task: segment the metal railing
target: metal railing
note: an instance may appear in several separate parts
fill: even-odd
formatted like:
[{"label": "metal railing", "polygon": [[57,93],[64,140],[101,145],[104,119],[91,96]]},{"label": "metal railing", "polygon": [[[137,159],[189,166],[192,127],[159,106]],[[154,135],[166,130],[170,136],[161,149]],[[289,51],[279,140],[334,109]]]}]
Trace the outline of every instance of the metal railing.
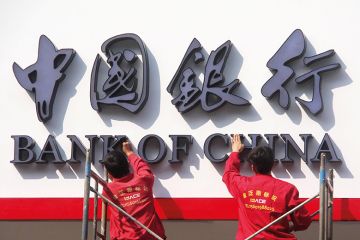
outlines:
[{"label": "metal railing", "polygon": [[257,231],[244,240],[249,240],[253,238],[273,225],[302,207],[309,202],[318,197],[320,198],[320,206],[319,210],[315,211],[311,216],[312,217],[319,214],[319,240],[332,240],[333,230],[333,223],[332,219],[333,211],[333,179],[334,175],[333,173],[333,169],[329,169],[329,177],[327,180],[326,175],[325,161],[326,155],[323,153],[321,153],[320,162],[320,171],[319,173],[320,189],[319,193],[308,199],[292,209],[273,221]]},{"label": "metal railing", "polygon": [[[82,240],[88,240],[89,216],[89,206],[90,192],[94,193],[94,199],[93,228],[92,237],[91,239],[95,240],[99,238],[103,240],[106,240],[107,234],[106,235],[107,221],[107,210],[108,204],[115,208],[124,215],[126,216],[137,224],[158,240],[163,240],[163,239],[128,213],[122,208],[100,193],[98,189],[99,184],[106,187],[108,181],[107,177],[108,175],[105,168],[104,169],[105,180],[103,179],[91,170],[91,163],[90,154],[88,149],[86,152],[85,174],[84,193],[83,211],[82,228]],[[101,224],[100,233],[98,230],[98,220],[97,216],[98,208],[98,200],[99,196],[102,200],[101,220]],[[95,185],[93,188],[91,185],[91,179],[95,180]]]}]

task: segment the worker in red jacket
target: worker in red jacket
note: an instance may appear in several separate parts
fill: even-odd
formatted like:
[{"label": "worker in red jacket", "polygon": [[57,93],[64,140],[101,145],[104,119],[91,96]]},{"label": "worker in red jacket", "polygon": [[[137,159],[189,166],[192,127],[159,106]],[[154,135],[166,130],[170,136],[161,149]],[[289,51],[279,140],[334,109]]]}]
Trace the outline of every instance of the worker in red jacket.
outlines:
[{"label": "worker in red jacket", "polygon": [[[155,210],[154,205],[153,192],[154,176],[150,168],[146,162],[132,151],[130,143],[126,141],[120,147],[122,151],[110,151],[105,157],[103,163],[108,172],[111,181],[103,191],[104,196],[113,201],[131,215],[163,239],[166,239],[164,228]],[[110,239],[113,240],[136,240],[151,240],[156,239],[132,220],[120,213],[114,208],[110,206]],[[129,164],[131,165],[133,172],[130,171]]]},{"label": "worker in red jacket", "polygon": [[[272,151],[269,147],[259,146],[255,148],[249,153],[248,157],[254,176],[242,176],[240,173],[240,163],[239,154],[243,151],[244,146],[241,142],[239,134],[232,135],[232,152],[226,162],[223,180],[232,196],[237,200],[239,221],[236,240],[245,239],[269,223],[301,203],[298,190],[294,185],[275,178],[271,176],[271,172],[274,162],[274,155]],[[270,227],[252,239],[297,239],[291,231],[306,230],[311,222],[311,218],[308,212],[304,207],[291,214],[289,218],[285,218]]]}]

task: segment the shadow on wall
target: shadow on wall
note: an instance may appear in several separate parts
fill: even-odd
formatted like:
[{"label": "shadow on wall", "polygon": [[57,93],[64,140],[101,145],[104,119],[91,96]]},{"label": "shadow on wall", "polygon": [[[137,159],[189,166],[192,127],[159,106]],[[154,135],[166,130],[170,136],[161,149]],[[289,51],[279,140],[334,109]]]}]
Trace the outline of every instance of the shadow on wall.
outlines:
[{"label": "shadow on wall", "polygon": [[[75,54],[74,59],[65,72],[66,77],[60,83],[56,93],[53,105],[53,113],[51,119],[44,123],[44,125],[50,133],[56,136],[63,133],[63,124],[67,109],[71,98],[76,95],[76,87],[82,78],[86,71],[86,65],[78,54]],[[35,106],[35,94],[29,91],[26,91],[33,101]],[[36,108],[34,105],[34,113],[36,113]]]},{"label": "shadow on wall", "polygon": [[59,179],[60,175],[66,179],[84,179],[85,163],[83,162],[80,164],[66,164],[68,163],[60,164],[35,164],[37,163],[22,165],[24,164],[16,164],[15,166],[17,170],[24,179],[41,179],[45,178],[50,179]]},{"label": "shadow on wall", "polygon": [[[107,126],[112,127],[111,120],[134,122],[147,130],[153,125],[160,113],[160,79],[157,62],[152,53],[147,49],[149,60],[150,78],[149,99],[143,110],[137,114],[133,114],[123,109],[106,106],[99,115]],[[239,118],[249,122],[261,121],[261,117],[252,105],[248,106],[236,106],[226,103],[223,107],[207,114],[199,105],[192,110],[182,115],[184,119],[192,129],[197,129],[210,120],[219,128],[225,127]],[[66,71],[67,77],[59,86],[59,93],[55,98],[53,118],[45,125],[51,134],[58,135],[63,132],[63,121],[70,100],[76,93],[76,87],[86,70],[86,66],[77,54],[73,62]],[[322,112],[315,116],[307,112],[310,118],[319,123],[324,130],[330,130],[335,124],[332,89],[350,84],[352,81],[345,71],[346,67],[339,57],[336,55],[330,59],[324,60],[321,64],[340,63],[342,68],[330,75],[326,73],[322,75],[322,93],[324,105]],[[167,163],[172,157],[172,152],[168,149],[166,157],[162,162],[151,165],[158,178],[167,180],[176,174],[181,178],[194,178],[193,171],[200,171],[200,160],[208,161],[204,156],[203,147],[194,139],[187,156],[181,156],[181,161],[177,163]],[[84,160],[79,164],[71,164],[67,163],[55,164],[37,164],[15,165],[23,178],[30,178],[39,179],[45,177],[50,178],[59,178],[59,174],[69,179],[83,178]],[[294,124],[300,125],[302,117],[302,112],[298,104],[294,104],[295,96],[312,98],[313,82],[309,81],[300,85],[291,80],[286,86],[291,94],[291,105],[289,111],[284,111],[277,103],[277,99],[273,98],[269,101],[275,112],[279,114],[286,113]],[[306,178],[305,174],[301,170],[301,158],[295,154],[293,163],[278,162],[275,166],[273,173],[277,178]],[[234,45],[228,59],[228,64],[225,68],[224,75],[228,82],[236,79],[243,63],[243,58]],[[339,148],[334,143],[334,148],[342,161],[330,164],[342,178],[353,178],[352,174],[348,168]],[[233,93],[251,102],[251,96],[242,83]],[[97,150],[95,169],[102,175],[102,165],[97,162],[102,158],[102,150]],[[319,143],[313,138],[309,148],[309,155],[314,156]],[[309,161],[308,166],[316,177],[319,173],[318,163]],[[303,64],[298,62],[290,66],[300,70],[298,75],[310,70],[304,68]],[[223,174],[224,163],[213,163],[214,168],[218,171],[219,176]],[[311,56],[317,54],[309,41],[306,56]],[[283,142],[279,139],[276,152],[283,154],[284,150]],[[108,71],[104,68],[100,74],[105,80]],[[243,163],[245,174],[250,174],[247,163]],[[65,156],[63,149],[58,145],[61,156]],[[41,151],[38,146],[34,149],[37,154]],[[278,160],[284,156],[277,156]],[[197,75],[202,75],[200,70]],[[230,147],[225,150],[230,152]],[[215,145],[213,151],[217,151]],[[199,76],[196,81],[200,82]],[[225,147],[219,145],[220,149]]]},{"label": "shadow on wall", "polygon": [[[62,147],[57,142],[53,135],[50,134],[44,145],[40,147],[35,141],[32,151],[34,154],[34,159],[31,163],[21,160],[14,165],[24,179],[43,179],[41,178],[56,179],[62,177],[66,179],[84,179],[85,175],[85,146],[83,151],[76,145],[77,147],[72,146],[67,158],[65,158],[66,155]],[[101,137],[110,137],[107,135],[103,135],[95,138],[94,144],[90,144],[94,148],[91,152],[93,160],[92,168],[103,178],[105,178],[103,165],[99,162],[103,159],[106,149],[104,151],[104,143]],[[25,153],[20,151],[19,156],[20,160],[29,156]],[[89,135],[90,139],[93,135]],[[109,143],[111,147],[111,139]],[[70,136],[74,137],[74,135],[69,135]],[[133,151],[136,151],[135,147]]]},{"label": "shadow on wall", "polygon": [[[231,151],[231,147],[225,144],[224,140],[212,141],[205,150],[205,142],[201,145],[194,138],[193,141],[189,146],[187,155],[182,151],[175,152],[176,147],[164,146],[167,150],[164,158],[156,163],[150,164],[156,177],[164,180],[172,178],[176,174],[182,179],[191,179],[195,178],[196,172],[201,170],[201,161],[211,161],[205,156],[204,152],[208,151],[212,158],[217,159],[221,159]],[[35,142],[34,152],[37,157],[37,163],[21,164],[14,164],[17,169],[24,179],[40,179],[45,177],[51,179],[59,178],[61,174],[63,178],[70,179],[84,178],[85,159],[85,155],[77,151],[78,156],[74,156],[81,162],[75,163],[57,160],[58,164],[53,161],[57,159],[64,159],[65,154],[60,145],[56,143],[56,141],[52,136],[53,144],[57,144],[58,151],[48,149],[50,146],[48,140],[42,150]],[[277,161],[273,169],[273,176],[284,179],[291,178],[304,178],[306,177],[302,170],[302,161],[304,161],[291,145],[286,145],[283,139],[279,136],[274,145],[275,153],[275,157]],[[309,140],[307,151],[308,159],[307,166],[313,173],[316,178],[319,174],[319,163],[310,159],[315,159],[321,145],[314,137]],[[332,144],[337,156],[342,161],[328,162],[327,166],[334,169],[341,178],[353,178],[353,175],[347,167],[340,150],[334,142]],[[252,148],[253,144],[247,135],[243,141],[245,145],[245,150],[241,157],[243,161],[241,165],[241,173],[245,175],[252,175],[251,171],[246,160],[247,155]],[[94,159],[94,167],[103,178],[103,165],[99,162],[103,157],[104,151],[102,144],[95,144]],[[151,142],[142,148],[146,159],[154,159],[158,157],[159,153],[159,143]],[[217,171],[219,176],[223,175],[224,167],[224,162],[215,161],[211,162],[213,166]],[[267,141],[260,135],[258,139],[257,145],[267,145]],[[163,195],[166,191],[160,188],[155,190],[154,195],[158,194]],[[48,162],[38,159],[40,155],[41,150],[46,151],[45,155],[42,155]],[[288,149],[287,156],[287,161],[284,161],[286,149]],[[302,146],[298,146],[300,151],[304,151]],[[135,147],[133,151],[138,151]],[[55,153],[60,156],[55,157]],[[182,146],[183,142],[178,145]]]},{"label": "shadow on wall", "polygon": [[[154,123],[159,115],[160,111],[160,78],[157,61],[149,49],[147,48],[149,68],[149,89],[148,98],[143,109],[136,113],[132,113],[120,107],[116,106],[104,106],[100,112],[98,112],[99,116],[108,127],[112,127],[112,120],[119,121],[128,121],[136,124],[140,126],[145,129],[150,128]],[[108,78],[107,71],[109,70],[104,67],[99,69],[99,78],[104,79]],[[107,64],[102,60],[101,66],[104,66]]]},{"label": "shadow on wall", "polygon": [[[123,121],[124,120],[133,122],[141,126],[146,129],[152,126],[159,114],[160,108],[160,79],[157,62],[152,53],[147,49],[149,64],[149,95],[148,102],[143,110],[137,114],[133,114],[123,109],[119,109],[118,107],[106,107],[100,116],[107,126],[111,127],[111,120]],[[63,132],[63,123],[70,99],[76,94],[76,86],[82,78],[86,70],[86,66],[77,53],[74,59],[66,71],[66,78],[60,83],[54,103],[54,113],[51,119],[44,124],[48,130],[50,134],[59,135]],[[102,58],[99,70],[100,78],[107,79],[108,70],[105,66],[107,65]],[[141,88],[142,84],[138,83],[134,84],[137,88]],[[31,98],[35,101],[34,94],[28,92]],[[142,73],[142,69],[135,69],[135,73],[138,70],[140,75]],[[105,79],[101,82],[104,83]]]},{"label": "shadow on wall", "polygon": [[[84,179],[85,175],[84,176],[85,168],[85,162],[84,160],[79,163],[66,163],[65,159],[62,163],[52,163],[53,159],[49,159],[47,163],[40,163],[18,164],[14,164],[15,167],[20,174],[24,179],[41,179],[45,178],[50,179],[59,179],[60,175],[66,179]],[[36,142],[33,150],[35,153],[37,159],[40,154],[41,150]],[[62,156],[65,156],[64,152],[60,145],[58,145],[59,154]]]},{"label": "shadow on wall", "polygon": [[179,158],[180,162],[174,163],[170,163],[168,160],[172,159],[172,154],[176,154],[168,149],[165,159],[159,163],[151,165],[155,175],[160,179],[168,179],[172,177],[176,174],[183,179],[190,179],[194,178],[193,171],[200,171],[200,160],[204,158],[204,154],[202,148],[198,142],[194,138],[191,146],[190,144],[189,152],[187,156],[182,152],[179,152]]},{"label": "shadow on wall", "polygon": [[[203,111],[200,100],[195,106],[195,107],[183,113],[180,113],[184,119],[192,129],[197,129],[210,120],[219,128],[226,126],[230,124],[239,118],[244,120],[253,122],[261,120],[261,117],[251,104],[251,96],[242,81],[239,86],[233,90],[232,94],[240,97],[250,102],[249,105],[238,106],[225,102],[220,108],[210,112]],[[232,49],[229,54],[223,74],[224,78],[224,83],[215,85],[218,87],[224,86],[230,83],[235,79],[237,79],[244,59],[234,45],[232,45]],[[205,63],[199,64],[196,66],[193,62],[189,62],[184,65],[183,69],[191,68],[194,72],[196,76],[195,78],[196,86],[201,90],[204,81],[200,77],[206,75],[205,70]],[[207,102],[211,105],[221,101],[221,98],[217,97],[213,94],[209,94],[202,100]],[[181,94],[179,86],[173,88],[174,90],[173,95],[174,99]],[[203,52],[204,57],[208,58],[208,52],[207,54],[203,48],[202,54]],[[180,85],[178,78],[176,85]],[[222,117],[226,115],[226,118]]]},{"label": "shadow on wall", "polygon": [[66,78],[60,83],[57,94],[54,101],[54,110],[52,118],[44,124],[48,130],[50,134],[57,136],[63,133],[63,124],[67,109],[71,98],[75,96],[77,92],[76,87],[84,75],[87,68],[85,64],[81,58],[78,54],[76,54],[73,61],[70,65],[66,71]]},{"label": "shadow on wall", "polygon": [[[353,81],[346,72],[346,66],[337,54],[333,56],[322,60],[318,63],[314,63],[311,67],[306,67],[302,61],[303,58],[289,63],[288,66],[293,69],[295,74],[284,86],[289,93],[290,97],[289,101],[290,101],[289,109],[285,110],[278,104],[278,93],[271,98],[267,100],[277,114],[286,114],[295,125],[300,125],[302,118],[302,113],[305,111],[309,118],[318,123],[322,127],[324,131],[328,131],[335,126],[335,116],[333,106],[334,98],[333,89],[339,88],[351,84]],[[321,80],[320,88],[323,104],[323,110],[316,115],[313,114],[306,109],[303,112],[300,105],[295,99],[296,96],[306,101],[312,101],[314,94],[314,79],[312,78],[300,83],[295,82],[296,78],[302,75],[323,67],[336,63],[340,64],[341,68],[322,73],[320,73]],[[307,47],[304,57],[308,57],[316,55],[316,51],[308,39],[306,39]]]},{"label": "shadow on wall", "polygon": [[[343,156],[340,150],[340,149],[335,142],[333,142],[333,146],[338,156],[341,161],[337,162],[327,162],[327,164],[326,168],[329,169],[334,169],[337,174],[342,178],[354,178],[353,174],[351,173],[350,169],[347,168],[346,161]],[[319,178],[320,163],[318,162],[310,162],[309,165],[309,167],[314,175],[315,176],[318,178]],[[312,140],[316,142],[316,140],[314,139]]]},{"label": "shadow on wall", "polygon": [[153,193],[156,198],[157,195],[158,197],[157,192],[161,192],[163,198],[167,198],[165,203],[164,205],[161,199],[162,198],[157,198],[156,204],[158,205],[156,207],[158,215],[162,215],[168,218],[173,217],[171,218],[182,219],[183,217],[182,212],[176,202],[173,198],[171,198],[170,194],[167,190],[161,183],[158,178],[155,178],[154,189],[154,193]]}]

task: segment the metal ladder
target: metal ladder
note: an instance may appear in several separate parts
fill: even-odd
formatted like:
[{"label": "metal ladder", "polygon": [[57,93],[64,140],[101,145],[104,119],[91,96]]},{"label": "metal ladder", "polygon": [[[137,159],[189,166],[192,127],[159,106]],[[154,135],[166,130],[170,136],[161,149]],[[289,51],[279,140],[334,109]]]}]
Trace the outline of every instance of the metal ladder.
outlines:
[{"label": "metal ladder", "polygon": [[[91,163],[89,150],[88,149],[86,155],[85,178],[83,211],[82,228],[82,240],[88,240],[88,219],[90,191],[94,193],[94,201],[93,234],[92,239],[96,240],[98,238],[106,240],[107,214],[107,209],[108,203],[135,222],[158,240],[164,240],[157,235],[113,202],[98,192],[98,185],[106,186],[108,179],[104,180],[94,172],[91,169]],[[333,223],[332,219],[333,211],[333,169],[329,169],[329,179],[326,178],[325,161],[325,154],[322,152],[320,160],[320,170],[319,174],[320,186],[320,192],[308,199],[259,230],[245,239],[250,240],[276,223],[302,207],[309,202],[318,197],[320,198],[320,208],[311,215],[312,217],[319,213],[319,240],[332,240],[333,230]],[[97,217],[98,205],[98,197],[102,198],[102,205],[101,224],[100,233],[98,230],[98,221]],[[95,186],[94,188],[90,186],[90,181],[92,177],[95,181]],[[107,179],[107,173],[105,169],[104,174]]]},{"label": "metal ladder", "polygon": [[[164,240],[132,216],[125,211],[124,209],[117,205],[109,199],[102,195],[98,190],[98,185],[106,186],[108,181],[106,169],[104,167],[104,174],[106,178],[105,180],[91,170],[91,166],[92,162],[90,158],[90,152],[88,149],[86,152],[85,174],[84,193],[83,209],[82,228],[82,235],[81,240],[88,240],[89,218],[89,204],[90,192],[94,193],[94,200],[93,227],[92,237],[91,239],[95,240],[99,239],[106,240],[107,234],[106,235],[107,221],[107,208],[109,204],[136,223],[154,237],[159,240]],[[102,200],[101,223],[100,231],[98,231],[98,220],[97,216],[98,208],[98,200],[99,196]],[[93,188],[91,185],[91,179],[95,180],[95,185]]]},{"label": "metal ladder", "polygon": [[326,155],[323,153],[321,153],[320,162],[320,170],[319,174],[320,188],[319,193],[308,199],[292,209],[273,221],[257,231],[244,240],[249,240],[253,238],[270,227],[271,226],[289,215],[309,202],[318,197],[320,205],[319,210],[315,211],[311,216],[312,217],[319,214],[319,240],[332,240],[333,232],[333,223],[332,219],[333,215],[333,177],[334,179],[333,169],[329,169],[329,176],[327,179],[326,176],[325,161]]}]

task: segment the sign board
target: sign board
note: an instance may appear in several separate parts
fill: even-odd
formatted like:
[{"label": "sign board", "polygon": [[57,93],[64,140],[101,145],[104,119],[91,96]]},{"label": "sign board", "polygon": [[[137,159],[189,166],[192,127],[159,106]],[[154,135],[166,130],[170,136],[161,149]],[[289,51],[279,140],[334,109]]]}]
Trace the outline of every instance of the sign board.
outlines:
[{"label": "sign board", "polygon": [[[7,206],[0,219],[75,219],[81,216],[78,212],[83,192],[85,148],[90,148],[96,170],[102,175],[101,159],[122,135],[129,137],[137,151],[149,162],[156,177],[154,192],[162,218],[209,219],[234,219],[235,205],[221,180],[225,161],[230,150],[229,134],[241,133],[247,150],[242,156],[241,173],[251,175],[245,153],[256,145],[266,144],[273,148],[277,160],[272,175],[297,186],[303,199],[318,193],[319,153],[327,152],[328,166],[335,169],[335,196],[338,206],[336,218],[340,220],[360,220],[360,213],[351,206],[359,202],[360,192],[352,187],[360,184],[360,167],[357,150],[357,135],[360,116],[354,103],[358,102],[360,86],[357,80],[360,74],[356,58],[359,48],[360,33],[353,29],[359,17],[354,10],[356,3],[346,4],[341,8],[324,1],[314,3],[309,1],[298,5],[284,1],[280,6],[263,1],[261,10],[253,3],[230,3],[221,12],[215,4],[191,3],[191,9],[183,0],[170,7],[167,2],[126,3],[112,2],[111,9],[136,9],[136,15],[131,11],[119,11],[119,15],[100,10],[102,3],[61,1],[55,8],[48,2],[41,12],[38,3],[26,3],[20,9],[17,0],[2,4],[0,18],[2,33],[0,62],[1,146],[0,200]],[[310,5],[319,11],[326,6],[337,16],[315,16],[317,22],[303,15]],[[74,207],[78,210],[60,216],[50,210],[55,206]],[[197,22],[188,11],[200,10],[216,15],[196,16],[206,21]],[[205,205],[217,209],[224,208],[222,213],[202,209]],[[25,210],[16,210],[19,201]],[[189,206],[195,207],[198,211],[191,211]]]}]

